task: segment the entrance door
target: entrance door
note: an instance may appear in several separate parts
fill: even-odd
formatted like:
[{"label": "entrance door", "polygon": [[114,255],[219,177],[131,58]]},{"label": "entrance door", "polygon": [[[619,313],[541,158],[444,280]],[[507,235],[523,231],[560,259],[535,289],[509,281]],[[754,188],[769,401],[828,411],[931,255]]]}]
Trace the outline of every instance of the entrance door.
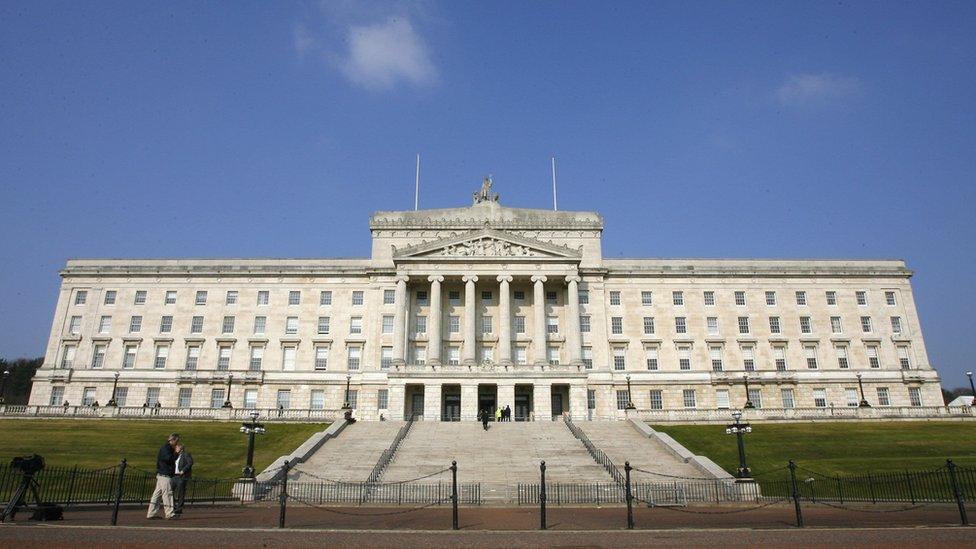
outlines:
[{"label": "entrance door", "polygon": [[551,395],[552,411],[552,417],[561,417],[563,413],[563,395],[560,393],[554,393]]},{"label": "entrance door", "polygon": [[411,412],[413,417],[423,416],[424,412],[424,395],[421,393],[415,393],[412,395]]},{"label": "entrance door", "polygon": [[457,394],[449,394],[444,396],[444,404],[442,414],[442,421],[460,421],[461,407],[461,397]]},{"label": "entrance door", "polygon": [[478,411],[480,412],[486,410],[490,410],[490,421],[495,421],[495,411],[497,407],[497,388],[493,385],[478,386]]},{"label": "entrance door", "polygon": [[514,411],[515,417],[515,421],[527,421],[531,410],[530,395],[523,393],[516,393],[515,398],[515,406]]}]

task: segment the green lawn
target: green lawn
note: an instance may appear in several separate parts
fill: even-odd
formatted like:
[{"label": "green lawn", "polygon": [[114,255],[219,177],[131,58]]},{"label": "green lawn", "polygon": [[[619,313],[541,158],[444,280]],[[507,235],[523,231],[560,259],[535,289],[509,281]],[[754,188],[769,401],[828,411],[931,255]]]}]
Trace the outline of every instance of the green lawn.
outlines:
[{"label": "green lawn", "polygon": [[[880,423],[858,422],[753,424],[753,432],[745,437],[749,467],[756,473],[786,465],[791,458],[800,465],[832,476],[873,472],[933,469],[944,465],[947,457],[961,465],[976,466],[976,422],[897,421]],[[735,437],[725,434],[725,425],[653,425],[654,429],[668,434],[697,454],[705,455],[733,474],[738,465]]]},{"label": "green lawn", "polygon": [[[181,434],[195,461],[194,474],[199,477],[230,477],[240,474],[246,457],[247,437],[239,432],[240,422],[189,422],[171,421],[39,419],[33,420],[0,420],[0,464],[6,465],[12,457],[34,453],[42,455],[49,466],[73,466],[99,468],[118,463],[124,456],[129,464],[142,469],[155,470],[155,455],[169,433],[176,432]],[[266,426],[267,434],[257,436],[254,462],[259,472],[275,459],[292,451],[314,433],[324,430],[329,424],[273,424]]]}]

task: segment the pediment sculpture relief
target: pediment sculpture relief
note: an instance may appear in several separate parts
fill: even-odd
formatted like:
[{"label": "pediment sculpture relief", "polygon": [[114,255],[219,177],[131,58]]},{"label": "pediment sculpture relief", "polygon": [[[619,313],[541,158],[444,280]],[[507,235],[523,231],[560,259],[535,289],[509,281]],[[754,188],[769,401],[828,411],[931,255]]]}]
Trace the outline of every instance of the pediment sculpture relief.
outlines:
[{"label": "pediment sculpture relief", "polygon": [[428,255],[448,257],[543,257],[544,255],[538,251],[525,246],[490,238],[476,240],[449,245],[439,250],[433,252]]}]

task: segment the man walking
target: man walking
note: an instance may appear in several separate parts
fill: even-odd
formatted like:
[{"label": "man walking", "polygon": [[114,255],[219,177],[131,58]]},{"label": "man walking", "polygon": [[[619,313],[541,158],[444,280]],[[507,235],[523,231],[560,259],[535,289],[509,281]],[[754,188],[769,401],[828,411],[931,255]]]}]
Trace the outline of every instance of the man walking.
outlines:
[{"label": "man walking", "polygon": [[480,418],[482,422],[484,431],[487,431],[490,418],[491,414],[491,410],[488,408],[484,408],[480,413]]},{"label": "man walking", "polygon": [[173,478],[173,487],[175,502],[175,507],[174,514],[181,517],[185,500],[187,485],[192,475],[193,458],[184,445],[180,443],[175,446],[176,457],[175,466],[175,475]]},{"label": "man walking", "polygon": [[169,436],[167,441],[159,450],[157,454],[156,477],[156,486],[151,498],[147,516],[148,519],[157,519],[161,503],[166,520],[175,518],[174,511],[174,503],[172,485],[172,480],[175,473],[175,463],[176,459],[175,448],[179,442],[180,438],[179,434],[174,433]]}]

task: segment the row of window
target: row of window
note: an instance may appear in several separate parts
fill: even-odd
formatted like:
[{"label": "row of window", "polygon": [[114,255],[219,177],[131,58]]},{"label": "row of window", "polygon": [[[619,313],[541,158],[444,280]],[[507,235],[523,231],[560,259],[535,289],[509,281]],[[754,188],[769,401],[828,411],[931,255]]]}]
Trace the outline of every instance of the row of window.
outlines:
[{"label": "row of window", "polygon": [[[752,333],[752,325],[750,316],[738,316],[736,320],[737,333],[743,335]],[[799,333],[806,334],[813,334],[813,321],[811,316],[799,316]],[[614,315],[611,319],[611,334],[621,336],[624,332],[624,317]],[[708,316],[706,320],[706,328],[708,335],[720,335],[719,317]],[[680,316],[674,318],[674,329],[676,334],[688,334],[688,317]],[[769,330],[770,334],[782,334],[783,327],[781,317],[777,316],[768,317]],[[872,316],[860,316],[859,321],[861,332],[867,334],[874,333],[874,324]],[[831,333],[838,334],[844,333],[842,318],[838,316],[830,316],[829,321]],[[655,317],[642,317],[643,333],[647,335],[655,335]],[[903,324],[901,316],[890,316],[889,320],[892,332],[897,335],[903,333]],[[591,325],[589,315],[580,315],[580,326],[581,332],[586,333],[590,332]]]},{"label": "row of window", "polygon": [[[180,408],[190,408],[193,402],[194,388],[184,387],[179,389],[176,402],[170,403]],[[149,387],[146,391],[146,397],[141,406],[149,408],[164,405],[160,399],[160,387]],[[308,409],[321,410],[326,408],[325,390],[311,390]],[[292,407],[291,389],[279,389],[276,394],[275,408],[286,410]],[[210,392],[209,404],[211,408],[222,408],[226,401],[226,388],[212,388]],[[95,406],[98,401],[98,387],[83,387],[81,406]],[[241,404],[244,409],[253,409],[257,407],[258,389],[245,389]],[[54,386],[48,403],[53,406],[70,405],[64,398],[64,386]],[[135,402],[129,402],[129,387],[117,387],[114,392],[117,406],[139,405]],[[377,395],[377,410],[386,410],[388,406],[388,389],[379,389]],[[350,389],[348,393],[348,405],[356,410],[358,402],[358,391]],[[344,403],[336,403],[333,407],[337,409]],[[102,390],[111,399],[108,391]]]},{"label": "row of window", "polygon": [[[711,371],[725,371],[724,346],[713,345],[708,347]],[[806,369],[820,369],[819,346],[815,344],[805,344],[803,348]],[[845,344],[833,345],[837,366],[841,369],[851,369],[850,348]],[[775,369],[779,371],[788,371],[786,346],[781,345],[772,346]],[[875,344],[867,344],[865,348],[869,369],[881,369],[880,346]],[[679,370],[692,370],[691,347],[686,345],[679,345],[677,349]],[[742,346],[742,370],[747,371],[756,371],[755,348],[751,346]],[[911,351],[909,345],[897,345],[896,349],[900,369],[907,370],[912,369]],[[659,347],[646,347],[645,352],[645,363],[647,371],[655,371],[659,369]],[[613,370],[622,371],[627,370],[626,357],[626,348],[617,347],[613,349]]]},{"label": "row of window", "polygon": [[[227,290],[224,296],[224,305],[238,305],[240,294],[239,290]],[[256,294],[256,304],[260,306],[270,305],[270,290],[258,290]],[[207,305],[210,292],[206,290],[196,290],[194,296],[194,305]],[[118,298],[118,290],[106,290],[103,295],[103,305],[115,305]],[[289,290],[287,300],[288,305],[300,305],[302,301],[302,292],[298,290]],[[333,295],[332,290],[324,290],[319,292],[319,304],[325,306],[332,305]],[[174,290],[166,290],[163,297],[163,304],[168,305],[173,305],[177,303],[178,292]],[[354,289],[351,293],[351,305],[360,306],[364,304],[364,291]],[[88,290],[77,290],[74,295],[74,305],[86,305],[88,298]],[[133,300],[134,305],[143,305],[147,303],[148,294],[146,290],[138,290],[134,293]],[[383,304],[395,304],[395,291],[391,289],[385,289],[383,295]]]},{"label": "row of window", "polygon": [[[834,407],[834,403],[828,401],[826,388],[815,388],[812,392],[812,406],[818,408]],[[715,394],[715,409],[728,409],[739,406],[732,406],[729,389],[716,389]],[[682,407],[686,409],[698,409],[698,389],[682,389]],[[792,409],[798,406],[793,388],[781,388],[780,393],[782,408]],[[845,400],[843,405],[849,407],[858,407],[861,397],[858,387],[846,387],[844,391]],[[649,393],[649,410],[664,410],[663,391],[659,389],[651,389]],[[891,406],[890,388],[886,387],[875,387],[876,406]],[[908,387],[909,405],[918,408],[923,405],[920,387]],[[763,408],[763,390],[759,388],[749,388],[748,399],[756,408]],[[625,410],[630,402],[630,394],[628,390],[616,390],[616,409]],[[595,410],[595,390],[588,390],[588,407]]]},{"label": "row of window", "polygon": [[[676,290],[671,292],[671,301],[674,306],[685,306],[685,291]],[[795,305],[804,306],[808,305],[808,292],[800,290],[794,292]],[[747,306],[746,291],[733,291],[733,303],[738,306]],[[716,292],[707,290],[703,292],[703,305],[708,306],[716,306]],[[778,302],[777,292],[769,290],[764,292],[764,301],[767,306],[776,306]],[[858,305],[864,306],[868,305],[868,292],[864,290],[857,290],[854,294],[855,300]],[[653,291],[641,291],[641,306],[653,306]],[[615,306],[621,305],[621,291],[614,290],[609,292],[609,299],[610,305]],[[893,306],[897,304],[896,291],[884,291],[884,300],[886,305]],[[825,301],[827,305],[838,305],[838,295],[836,291],[825,291]]]}]

